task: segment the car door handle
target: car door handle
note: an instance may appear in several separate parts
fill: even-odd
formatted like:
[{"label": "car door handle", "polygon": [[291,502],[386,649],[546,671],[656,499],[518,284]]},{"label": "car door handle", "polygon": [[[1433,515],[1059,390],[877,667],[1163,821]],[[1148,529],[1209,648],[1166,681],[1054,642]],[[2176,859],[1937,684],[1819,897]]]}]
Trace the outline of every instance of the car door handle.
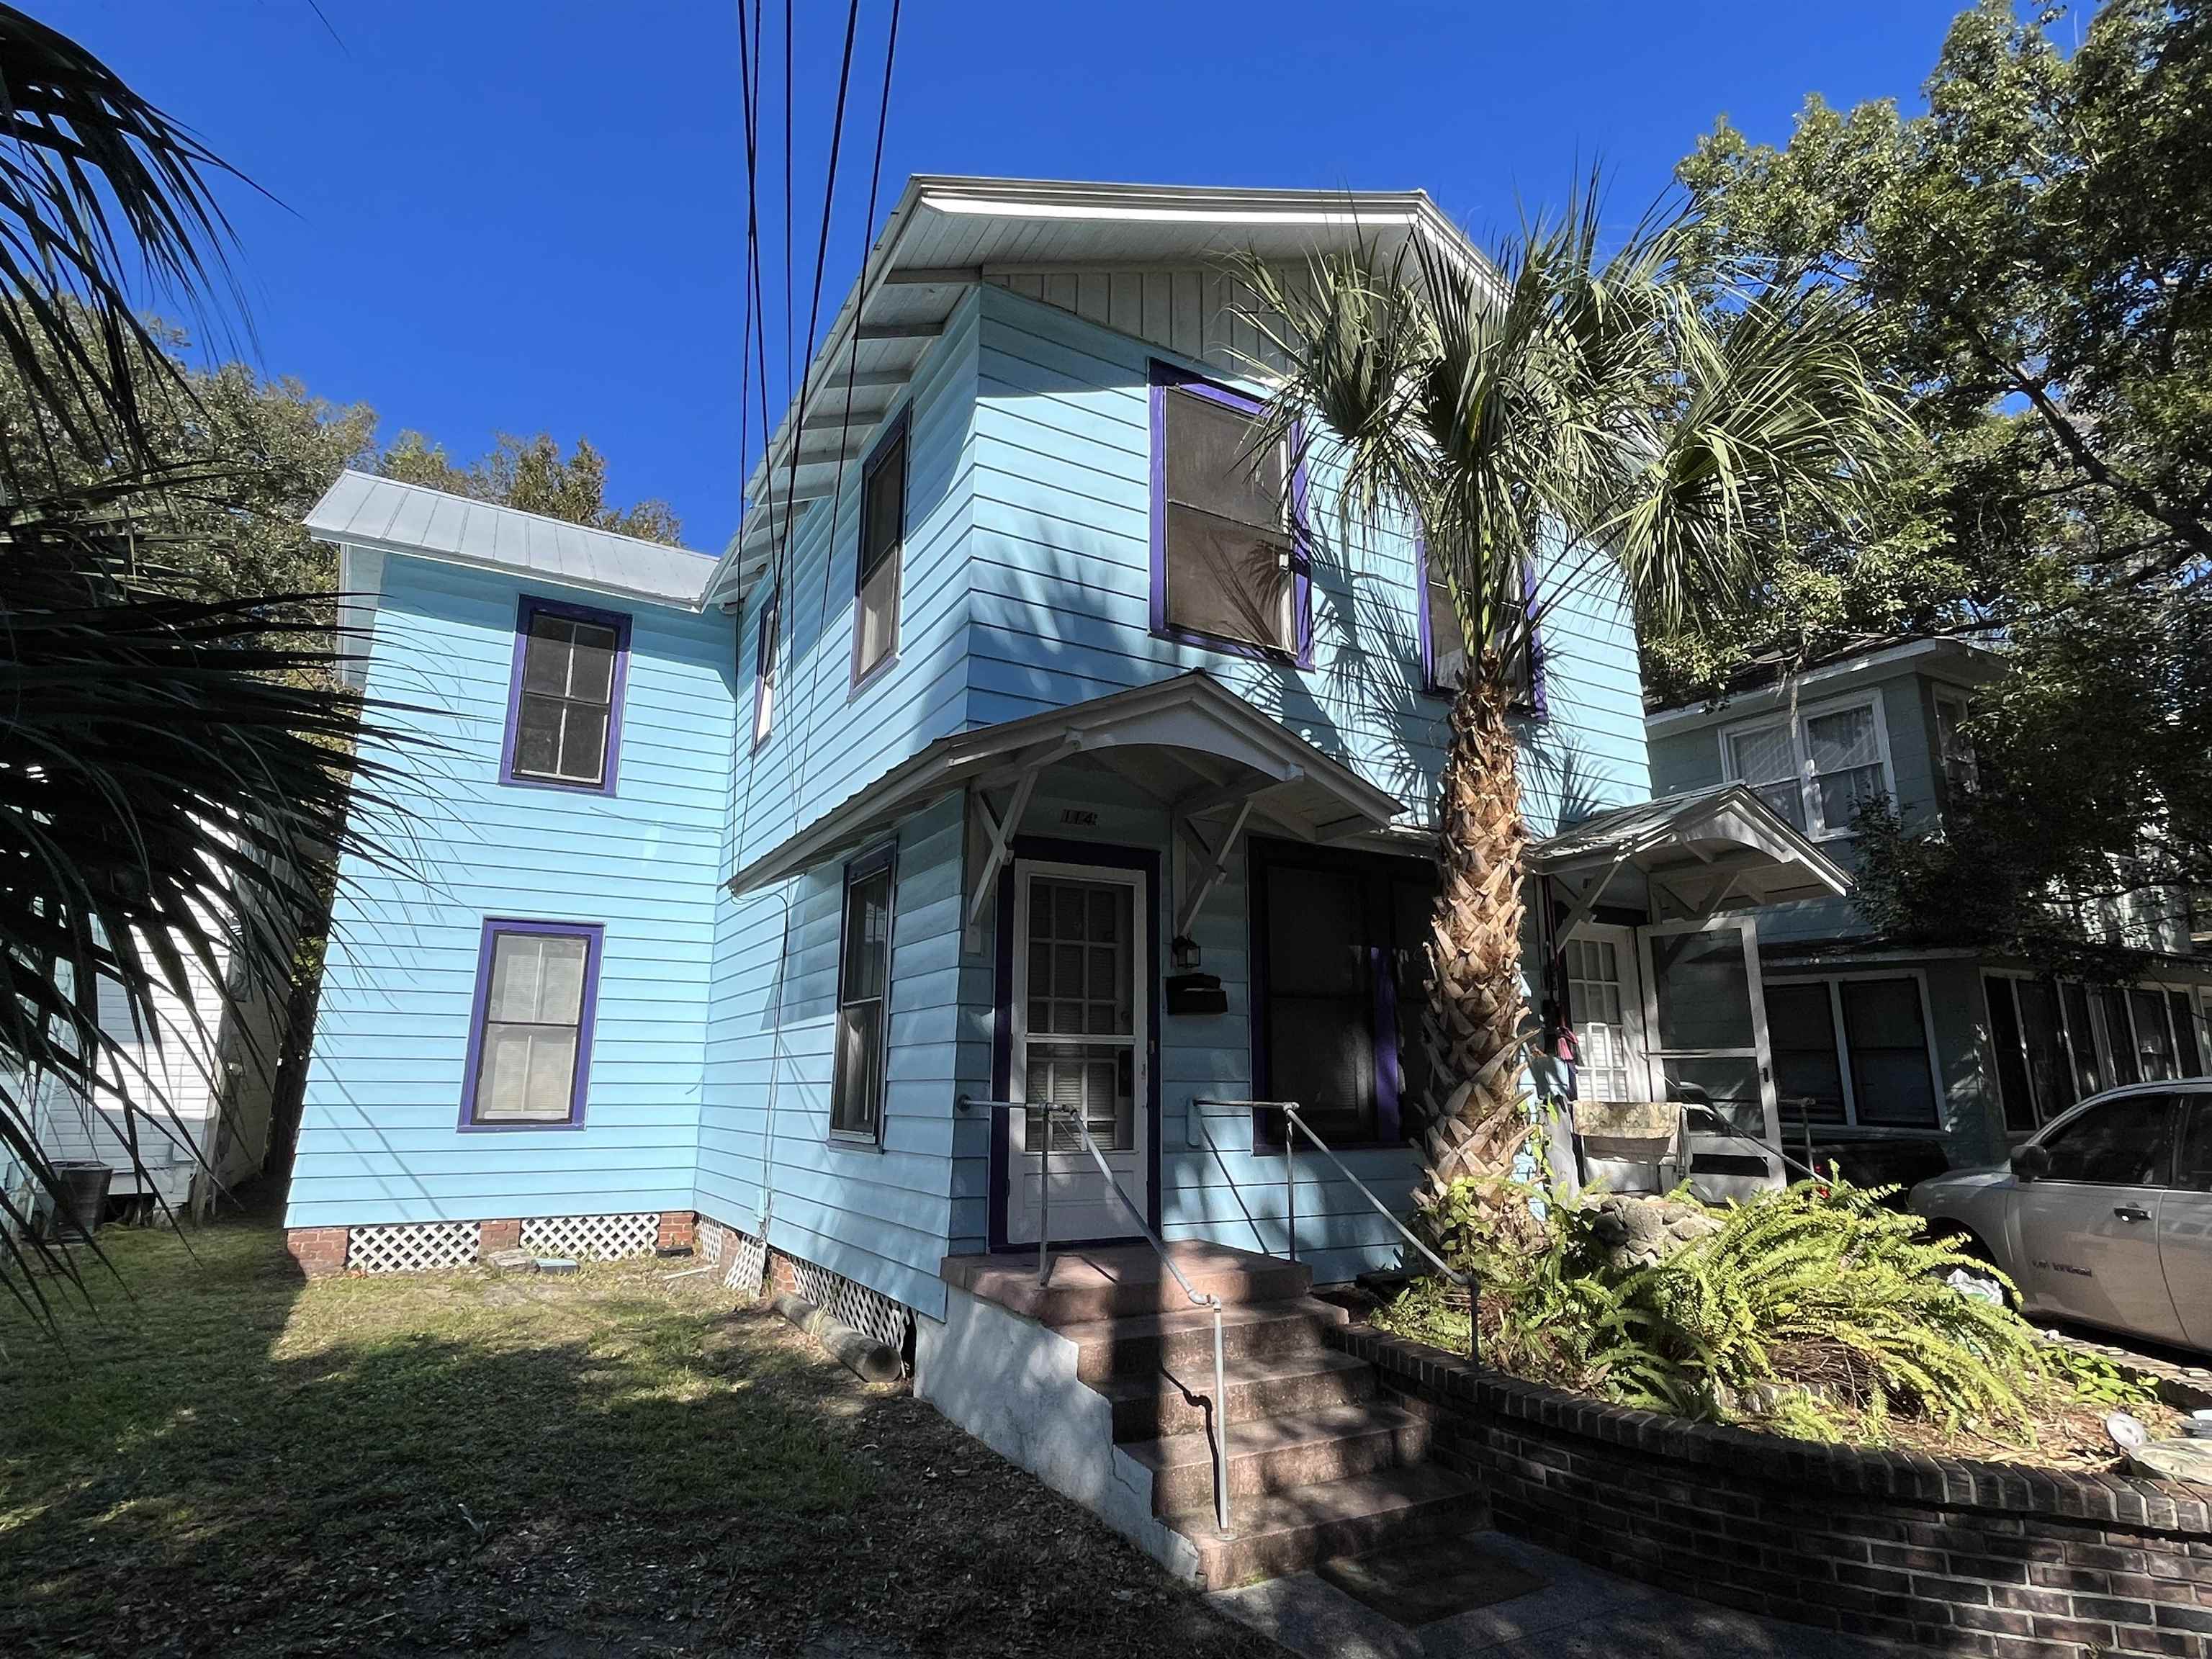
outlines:
[{"label": "car door handle", "polygon": [[2113,1213],[2117,1218],[2133,1223],[2150,1220],[2150,1214],[2148,1210],[2134,1205],[2123,1205],[2114,1207]]}]

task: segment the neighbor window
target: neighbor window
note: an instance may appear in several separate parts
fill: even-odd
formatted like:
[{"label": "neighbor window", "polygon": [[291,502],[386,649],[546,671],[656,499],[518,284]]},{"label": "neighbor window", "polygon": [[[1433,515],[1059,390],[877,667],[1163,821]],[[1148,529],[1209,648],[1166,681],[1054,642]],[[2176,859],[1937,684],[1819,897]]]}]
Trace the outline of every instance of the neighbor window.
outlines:
[{"label": "neighbor window", "polygon": [[1815,837],[1850,834],[1856,811],[1871,801],[1893,793],[1882,728],[1881,701],[1878,693],[1867,698],[1804,708],[1796,714],[1726,727],[1720,735],[1724,771],[1729,781],[1747,783],[1792,825]]},{"label": "neighbor window", "polygon": [[614,788],[630,623],[626,616],[525,598],[519,614],[508,724],[501,772],[501,781],[611,793]]},{"label": "neighbor window", "polygon": [[2092,988],[2074,981],[2054,981],[1993,971],[1984,976],[2006,1127],[2015,1133],[2030,1131],[2088,1095],[2112,1086],[2203,1074],[2207,1057],[2189,991],[2159,986]]},{"label": "neighbor window", "polygon": [[603,928],[596,924],[493,920],[483,924],[462,1115],[463,1127],[491,1127],[580,1124],[584,1115]]},{"label": "neighbor window", "polygon": [[1778,1093],[1784,1126],[1793,1120],[1884,1127],[1936,1127],[1939,1121],[1939,1100],[1931,1060],[1924,988],[1917,975],[1899,975],[1769,982],[1764,999]]},{"label": "neighbor window", "polygon": [[[1417,544],[1417,559],[1422,586],[1419,605],[1424,689],[1433,695],[1449,696],[1456,692],[1468,662],[1465,636],[1446,577],[1424,541]],[[1516,641],[1506,670],[1514,710],[1526,714],[1541,714],[1541,643],[1537,633],[1534,572],[1523,569],[1523,587],[1528,626]]]},{"label": "neighbor window", "polygon": [[1152,394],[1154,557],[1152,617],[1156,630],[1185,641],[1296,658],[1306,645],[1307,574],[1300,526],[1302,476],[1295,472],[1288,441],[1256,442],[1255,422],[1261,406],[1252,399],[1156,363]]},{"label": "neighbor window", "polygon": [[1400,1102],[1426,1094],[1430,1084],[1418,1027],[1425,1002],[1423,953],[1436,887],[1431,869],[1412,861],[1255,842],[1252,866],[1255,891],[1254,944],[1265,994],[1254,996],[1264,1013],[1255,1024],[1255,1070],[1263,1098],[1298,1102],[1304,1119],[1332,1145],[1401,1139]]},{"label": "neighbor window", "polygon": [[1939,690],[1935,696],[1937,757],[1948,801],[1955,804],[1973,794],[1978,787],[1978,768],[1972,742],[1964,727],[1970,711],[1965,696]]},{"label": "neighbor window", "polygon": [[757,631],[756,680],[752,742],[756,749],[766,741],[772,729],[775,710],[780,622],[780,592],[771,592],[763,604]]},{"label": "neighbor window", "polygon": [[836,1136],[881,1140],[887,1033],[886,1016],[893,909],[895,848],[886,848],[847,867],[845,877],[832,1086],[831,1130]]},{"label": "neighbor window", "polygon": [[903,412],[863,470],[855,595],[853,680],[855,685],[891,659],[897,650],[908,475],[909,429]]}]

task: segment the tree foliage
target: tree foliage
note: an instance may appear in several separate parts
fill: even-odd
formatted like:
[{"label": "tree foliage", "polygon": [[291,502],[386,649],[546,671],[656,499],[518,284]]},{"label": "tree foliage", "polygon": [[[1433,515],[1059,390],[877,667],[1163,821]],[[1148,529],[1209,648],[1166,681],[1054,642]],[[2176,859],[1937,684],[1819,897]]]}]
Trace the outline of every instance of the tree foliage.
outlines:
[{"label": "tree foliage", "polygon": [[1692,627],[1647,626],[1647,669],[1662,694],[1712,692],[1749,665],[1786,669],[1878,639],[1956,633],[2002,645],[2007,667],[1972,724],[1986,784],[1973,801],[1954,803],[1945,836],[1908,842],[1877,823],[1866,901],[1899,935],[2053,952],[2078,951],[2101,901],[2146,900],[2212,878],[2206,780],[2205,578],[2212,565],[2212,18],[2202,4],[2113,0],[2090,16],[2070,57],[2061,44],[2075,21],[2056,9],[2028,18],[1993,0],[1956,18],[1916,116],[1885,99],[1842,112],[1810,100],[1785,147],[1756,146],[1723,122],[1680,167],[1704,230],[1700,261],[1717,286],[1754,272],[1801,282],[1861,311],[1881,363],[1907,386],[1925,447],[1861,539],[1796,535],[1777,544],[1764,576],[1732,614]]},{"label": "tree foliage", "polygon": [[557,441],[544,432],[528,439],[501,432],[492,452],[467,466],[455,464],[443,447],[412,429],[404,431],[378,460],[378,469],[386,477],[674,546],[681,541],[681,521],[665,501],[648,498],[623,510],[607,505],[605,459],[588,439],[579,437],[572,454],[564,458]]}]

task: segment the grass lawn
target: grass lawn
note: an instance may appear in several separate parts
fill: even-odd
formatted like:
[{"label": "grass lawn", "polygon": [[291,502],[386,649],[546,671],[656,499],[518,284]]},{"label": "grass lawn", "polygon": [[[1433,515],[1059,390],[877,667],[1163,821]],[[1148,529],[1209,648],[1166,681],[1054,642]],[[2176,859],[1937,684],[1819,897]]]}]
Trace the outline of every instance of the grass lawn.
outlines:
[{"label": "grass lawn", "polygon": [[66,1314],[62,1346],[9,1308],[0,1311],[0,1654],[792,1654],[866,1659],[932,1654],[1273,1655],[1100,1526],[897,1389],[869,1389],[770,1315],[731,1311],[732,1297],[661,1261],[587,1267],[574,1279],[496,1278],[480,1271],[301,1282],[270,1226],[234,1222],[178,1237],[152,1229],[102,1236],[131,1292],[88,1267],[99,1310]]}]

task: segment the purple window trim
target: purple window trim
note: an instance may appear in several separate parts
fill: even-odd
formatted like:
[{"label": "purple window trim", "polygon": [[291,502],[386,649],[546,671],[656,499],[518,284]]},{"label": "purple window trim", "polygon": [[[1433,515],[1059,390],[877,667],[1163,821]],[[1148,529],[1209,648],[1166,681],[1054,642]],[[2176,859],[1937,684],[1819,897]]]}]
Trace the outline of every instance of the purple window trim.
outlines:
[{"label": "purple window trim", "polygon": [[[848,701],[874,684],[898,661],[901,644],[901,624],[904,594],[903,566],[912,474],[911,399],[893,416],[862,463],[855,555],[854,635]],[[895,551],[888,556],[897,565],[896,599],[892,610],[890,641],[882,658],[864,671],[860,665],[860,598],[863,585],[863,565],[868,541],[868,511],[872,477],[891,449],[903,442],[898,533]]]},{"label": "purple window trim", "polygon": [[[596,1013],[596,1003],[605,935],[605,924],[489,917],[483,923],[458,1127],[462,1133],[505,1133],[520,1131],[579,1129],[584,1127]],[[568,1117],[562,1119],[477,1121],[474,1112],[496,939],[503,933],[583,938],[586,949],[578,1027],[578,1042]]]},{"label": "purple window trim", "polygon": [[753,709],[750,752],[757,753],[772,737],[776,711],[772,702],[769,704],[769,723],[763,727],[762,718],[763,700],[769,696],[774,681],[775,657],[779,647],[781,593],[779,590],[769,592],[757,623],[756,659],[756,684]]},{"label": "purple window trim", "polygon": [[[612,797],[616,795],[622,721],[632,627],[631,616],[525,594],[519,601],[510,685],[498,779],[501,785]],[[612,671],[602,782],[592,784],[518,775],[514,769],[526,661],[532,620],[540,613],[612,628],[616,634],[616,653]]]},{"label": "purple window trim", "polygon": [[[843,867],[840,892],[840,935],[833,1002],[832,1040],[833,1047],[828,1139],[830,1144],[853,1150],[884,1151],[890,1078],[888,1068],[891,1013],[892,969],[897,926],[898,843],[895,839],[875,847],[849,860]],[[873,1132],[837,1128],[836,1122],[838,1060],[843,1048],[836,1036],[845,1005],[843,995],[847,956],[851,944],[845,931],[850,916],[850,890],[854,883],[887,871],[890,878],[887,896],[887,935],[884,945],[884,970],[878,1041],[878,1095],[874,1106]]]},{"label": "purple window trim", "polygon": [[[1549,717],[1544,670],[1545,653],[1536,596],[1536,580],[1533,564],[1523,564],[1523,599],[1531,618],[1529,642],[1529,690],[1527,698],[1516,700],[1515,712],[1540,722]],[[1415,537],[1417,606],[1421,689],[1425,695],[1449,699],[1451,690],[1437,681],[1431,610],[1428,553],[1425,537]]]},{"label": "purple window trim", "polygon": [[[1191,371],[1154,359],[1150,363],[1150,623],[1154,637],[1251,659],[1310,669],[1314,665],[1311,597],[1311,541],[1309,525],[1307,469],[1302,456],[1296,462],[1291,479],[1293,600],[1297,641],[1293,653],[1173,626],[1167,619],[1166,563],[1165,395],[1170,389],[1183,390],[1249,416],[1260,413],[1261,402]],[[1294,456],[1300,451],[1300,429],[1294,426],[1289,437]]]}]

